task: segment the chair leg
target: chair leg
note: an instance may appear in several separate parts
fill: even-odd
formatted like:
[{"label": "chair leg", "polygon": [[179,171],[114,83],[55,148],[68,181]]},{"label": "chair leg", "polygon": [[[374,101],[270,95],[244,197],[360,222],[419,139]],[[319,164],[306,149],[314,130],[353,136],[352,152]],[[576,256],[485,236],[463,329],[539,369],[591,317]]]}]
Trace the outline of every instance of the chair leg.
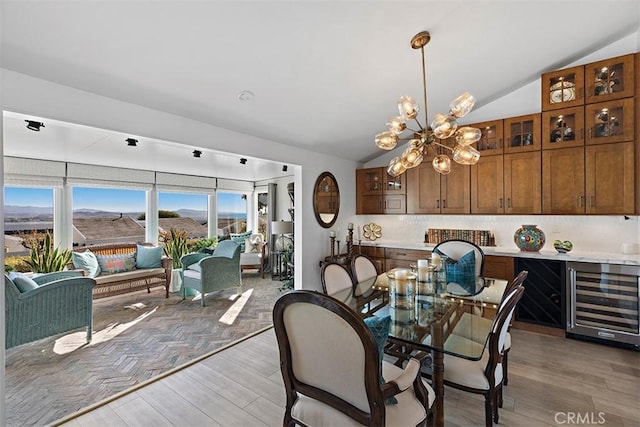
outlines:
[{"label": "chair leg", "polygon": [[492,399],[492,408],[493,422],[498,423],[499,417],[498,409],[499,405],[499,400],[501,399],[500,394],[500,388],[495,388],[492,394],[493,394]]},{"label": "chair leg", "polygon": [[[501,408],[503,407],[503,389],[501,385],[498,392],[498,398],[499,402],[498,403],[498,407]],[[497,410],[496,411],[497,413]]]},{"label": "chair leg", "polygon": [[492,393],[488,392],[484,395],[485,399],[485,423],[486,427],[493,427],[493,409],[492,411],[493,406],[492,402],[493,398]]},{"label": "chair leg", "polygon": [[508,349],[504,351],[502,359],[503,379],[503,383],[505,386],[508,385],[508,357],[509,349]]}]

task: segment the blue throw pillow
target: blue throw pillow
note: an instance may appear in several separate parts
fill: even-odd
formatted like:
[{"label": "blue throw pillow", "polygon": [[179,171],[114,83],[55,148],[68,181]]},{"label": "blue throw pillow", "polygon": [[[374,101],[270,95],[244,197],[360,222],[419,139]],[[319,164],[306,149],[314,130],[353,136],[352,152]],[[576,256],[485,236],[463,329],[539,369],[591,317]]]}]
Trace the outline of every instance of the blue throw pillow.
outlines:
[{"label": "blue throw pillow", "polygon": [[137,245],[136,264],[136,268],[142,269],[147,268],[157,268],[161,267],[161,260],[163,253],[163,248],[160,246],[152,247],[140,245]]},{"label": "blue throw pillow", "polygon": [[476,293],[476,274],[475,253],[473,250],[465,254],[457,261],[449,257],[437,249],[434,251],[449,258],[448,259],[445,265],[448,283],[456,283],[471,294]]},{"label": "blue throw pillow", "polygon": [[252,231],[250,230],[244,233],[230,233],[230,239],[240,245],[240,251],[242,254],[245,250],[245,239],[250,237],[252,235]]},{"label": "blue throw pillow", "polygon": [[84,252],[72,252],[72,261],[75,268],[84,270],[87,274],[88,277],[93,278],[97,277],[101,272],[99,264],[97,259],[95,255],[89,249]]},{"label": "blue throw pillow", "polygon": [[21,293],[24,293],[34,289],[37,289],[39,286],[35,281],[23,274],[18,272],[13,272],[9,274],[9,278],[16,286]]},{"label": "blue throw pillow", "polygon": [[[390,330],[391,320],[390,314],[382,317],[373,316],[364,319],[364,322],[371,331],[375,339],[377,345],[379,360],[378,359],[380,376],[379,380],[380,384],[384,384],[385,380],[382,376],[382,363],[384,352],[384,348],[386,344]],[[388,404],[397,404],[397,398],[393,397],[388,398],[386,402]]]}]

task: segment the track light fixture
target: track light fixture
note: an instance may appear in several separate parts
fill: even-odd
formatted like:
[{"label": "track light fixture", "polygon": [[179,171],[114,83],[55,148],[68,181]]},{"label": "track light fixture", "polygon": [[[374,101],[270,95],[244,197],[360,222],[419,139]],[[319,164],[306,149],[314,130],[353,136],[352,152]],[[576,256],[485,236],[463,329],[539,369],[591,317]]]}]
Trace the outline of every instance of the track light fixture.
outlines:
[{"label": "track light fixture", "polygon": [[27,121],[27,129],[29,129],[33,131],[40,131],[41,126],[42,127],[46,127],[44,123],[31,120],[25,120],[26,123]]},{"label": "track light fixture", "polygon": [[240,158],[240,163],[244,165],[247,163],[247,159],[245,158]]},{"label": "track light fixture", "polygon": [[133,138],[127,138],[125,141],[127,142],[127,146],[136,147],[138,142],[138,140]]},{"label": "track light fixture", "polygon": [[282,171],[285,172],[287,172],[288,168],[288,167],[287,165],[283,165],[282,167]]},{"label": "track light fixture", "polygon": [[202,154],[203,153],[199,150],[194,150],[193,153],[193,157],[198,158],[200,158]]}]

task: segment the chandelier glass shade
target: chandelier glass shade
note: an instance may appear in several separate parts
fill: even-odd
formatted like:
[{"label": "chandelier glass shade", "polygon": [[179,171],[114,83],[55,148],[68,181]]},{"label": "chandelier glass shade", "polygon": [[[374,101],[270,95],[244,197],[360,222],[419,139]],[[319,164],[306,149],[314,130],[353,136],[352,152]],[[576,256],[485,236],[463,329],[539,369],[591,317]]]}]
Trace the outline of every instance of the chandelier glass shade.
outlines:
[{"label": "chandelier glass shade", "polygon": [[[481,139],[481,130],[467,126],[458,128],[457,119],[465,116],[471,111],[475,103],[475,98],[466,91],[450,103],[450,109],[448,114],[437,113],[429,125],[428,123],[427,102],[426,65],[424,53],[424,47],[430,40],[430,34],[424,31],[415,35],[411,41],[412,48],[421,50],[422,66],[425,126],[423,126],[418,119],[420,107],[417,101],[411,96],[401,96],[398,101],[398,107],[399,115],[390,118],[387,124],[388,130],[375,135],[375,142],[379,149],[390,150],[395,149],[400,141],[408,141],[407,147],[401,156],[395,157],[389,164],[387,173],[394,177],[403,173],[408,169],[418,166],[430,152],[434,155],[432,164],[435,170],[442,174],[448,174],[451,170],[451,158],[442,152],[447,149],[455,162],[465,165],[472,165],[477,163],[480,157],[480,152],[471,145]],[[418,129],[412,129],[407,126],[407,121],[415,121]],[[453,148],[442,141],[450,138],[455,144]],[[410,132],[409,136],[401,136],[406,131]]]}]

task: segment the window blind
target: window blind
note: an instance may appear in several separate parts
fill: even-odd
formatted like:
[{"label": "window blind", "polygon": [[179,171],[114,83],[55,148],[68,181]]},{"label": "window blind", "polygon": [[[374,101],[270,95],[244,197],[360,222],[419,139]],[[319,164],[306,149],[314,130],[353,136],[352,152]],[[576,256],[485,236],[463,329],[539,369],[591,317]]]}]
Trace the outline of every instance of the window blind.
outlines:
[{"label": "window blind", "polygon": [[214,194],[217,184],[217,178],[177,174],[161,172],[156,172],[155,177],[156,187],[158,191],[180,192],[195,193]]},{"label": "window blind", "polygon": [[66,166],[65,162],[13,157],[4,157],[4,186],[10,186],[33,187],[63,187],[64,179],[66,172]]}]

